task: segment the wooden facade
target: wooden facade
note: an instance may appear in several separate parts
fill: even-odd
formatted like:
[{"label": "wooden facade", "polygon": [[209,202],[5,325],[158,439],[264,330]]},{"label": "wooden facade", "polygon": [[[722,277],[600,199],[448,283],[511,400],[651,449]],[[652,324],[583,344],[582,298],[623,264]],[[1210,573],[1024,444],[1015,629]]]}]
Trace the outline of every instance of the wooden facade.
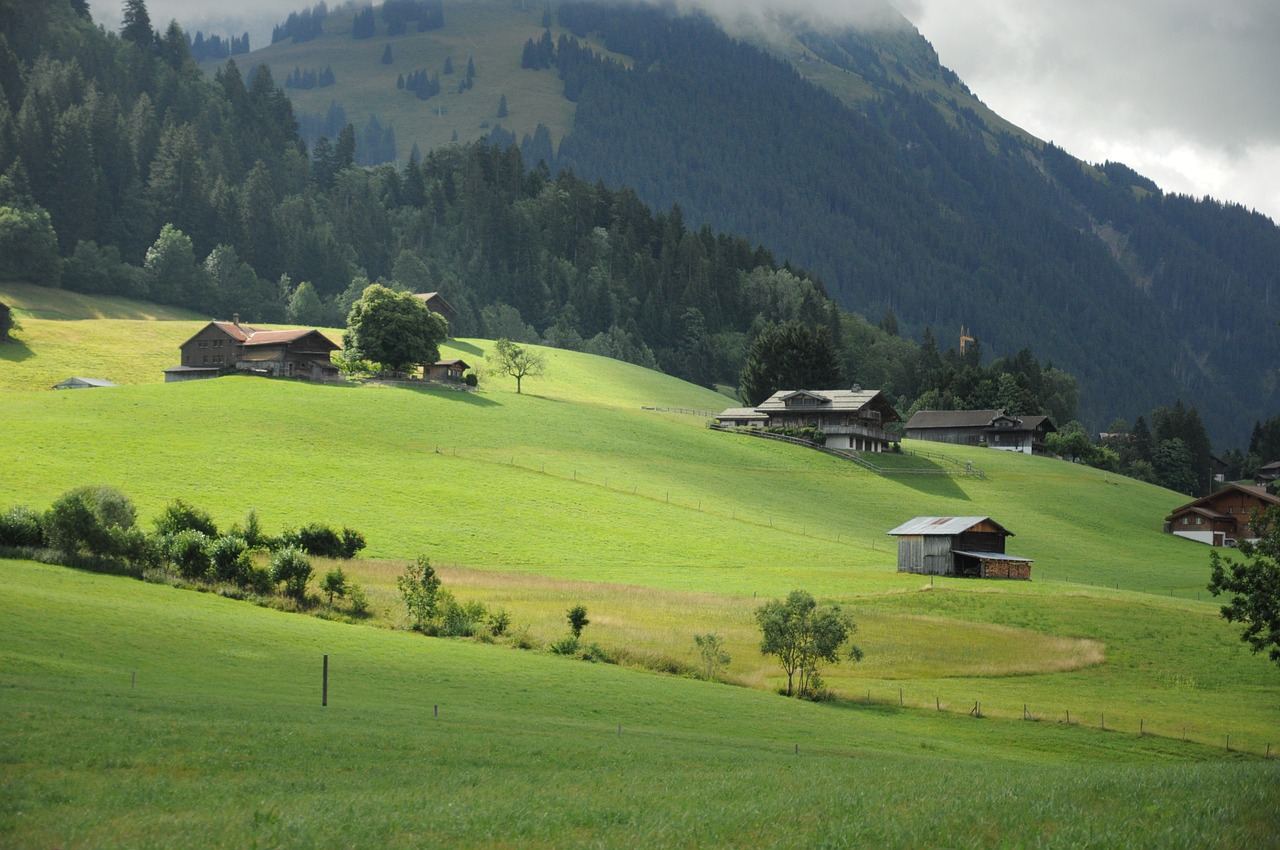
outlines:
[{"label": "wooden facade", "polygon": [[1046,436],[1057,430],[1046,416],[1012,416],[1001,409],[963,411],[917,411],[905,425],[906,438],[963,445],[980,446],[1029,454],[1044,454]]},{"label": "wooden facade", "polygon": [[1030,559],[1005,554],[1005,540],[1013,534],[989,517],[917,517],[887,533],[898,538],[898,572],[982,578],[997,578],[1030,579]]},{"label": "wooden facade", "polygon": [[1251,522],[1253,514],[1280,504],[1280,498],[1270,493],[1263,487],[1231,484],[1211,494],[1178,507],[1164,521],[1164,531],[1190,540],[1214,546],[1233,546],[1241,540],[1251,540],[1256,538]]},{"label": "wooden facade", "polygon": [[172,382],[213,377],[229,372],[238,371],[277,377],[289,377],[320,381],[340,378],[338,368],[331,363],[331,353],[340,348],[316,329],[264,330],[240,324],[237,315],[232,322],[210,322],[180,346],[181,361],[178,366],[165,370],[165,382]]},{"label": "wooden facade", "polygon": [[466,370],[470,368],[466,362],[460,359],[439,360],[432,364],[424,364],[423,369],[423,379],[455,383],[463,382]]},{"label": "wooden facade", "polygon": [[864,390],[856,387],[850,390],[809,390],[779,391],[754,408],[728,408],[717,417],[720,424],[735,427],[817,429],[825,435],[827,448],[843,450],[881,452],[888,449],[892,441],[883,428],[889,423],[900,421],[900,417],[885,397],[877,390]]}]

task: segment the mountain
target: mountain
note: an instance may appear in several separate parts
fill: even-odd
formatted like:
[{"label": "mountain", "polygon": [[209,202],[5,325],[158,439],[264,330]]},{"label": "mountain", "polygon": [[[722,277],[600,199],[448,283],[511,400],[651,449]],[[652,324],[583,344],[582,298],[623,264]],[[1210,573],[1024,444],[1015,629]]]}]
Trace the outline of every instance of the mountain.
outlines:
[{"label": "mountain", "polygon": [[[904,332],[916,336],[928,325],[945,341],[963,325],[993,354],[1029,347],[1081,379],[1081,418],[1097,429],[1181,397],[1198,406],[1217,443],[1241,444],[1251,425],[1277,407],[1274,351],[1279,338],[1268,299],[1280,280],[1280,232],[1268,218],[1238,206],[1171,195],[1120,163],[1088,164],[1021,131],[986,108],[905,20],[882,18],[869,30],[822,27],[792,17],[731,36],[711,17],[647,5],[565,2],[545,9],[493,3],[445,3],[441,28],[390,36],[380,18],[372,38],[352,39],[353,16],[331,12],[313,41],[282,40],[245,61],[269,63],[277,80],[296,69],[334,67],[337,83],[322,90],[288,90],[300,113],[334,103],[359,122],[368,111],[395,128],[398,156],[485,134],[521,145],[527,157],[612,186],[633,186],[642,200],[660,209],[678,204],[686,222],[739,234],[816,275],[841,306],[876,320],[892,308]],[[446,61],[475,63],[474,88],[446,85],[426,102],[392,86],[407,68],[442,74]],[[498,119],[499,99],[505,97],[509,115]],[[389,45],[392,64],[378,61]]]}]

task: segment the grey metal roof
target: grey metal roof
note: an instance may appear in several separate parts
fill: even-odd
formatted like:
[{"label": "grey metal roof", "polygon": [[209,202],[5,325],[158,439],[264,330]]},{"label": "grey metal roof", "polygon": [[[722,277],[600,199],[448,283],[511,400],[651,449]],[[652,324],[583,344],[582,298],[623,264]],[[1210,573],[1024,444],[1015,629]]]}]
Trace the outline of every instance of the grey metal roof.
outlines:
[{"label": "grey metal roof", "polygon": [[81,377],[73,377],[65,380],[58,385],[70,385],[74,382],[78,382],[83,385],[95,387],[112,387],[117,386],[114,382],[104,379]]},{"label": "grey metal roof", "polygon": [[964,532],[981,522],[990,521],[1012,536],[1012,533],[1006,530],[988,516],[945,517],[926,516],[915,518],[885,533],[891,536],[917,535],[924,536],[953,536]]},{"label": "grey metal roof", "polygon": [[952,550],[953,554],[962,555],[977,558],[983,560],[1031,563],[1033,559],[1001,553]]}]

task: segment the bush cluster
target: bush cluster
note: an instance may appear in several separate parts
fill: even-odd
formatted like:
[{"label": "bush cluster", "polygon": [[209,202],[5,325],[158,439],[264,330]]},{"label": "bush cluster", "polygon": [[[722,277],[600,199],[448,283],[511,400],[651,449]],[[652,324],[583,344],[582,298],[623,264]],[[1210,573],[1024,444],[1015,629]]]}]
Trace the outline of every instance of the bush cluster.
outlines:
[{"label": "bush cluster", "polygon": [[[221,533],[209,513],[178,498],[169,503],[154,520],[155,532],[149,535],[136,525],[136,508],[122,492],[108,486],[79,487],[58,497],[44,514],[19,505],[0,515],[0,547],[48,562],[165,580],[170,578],[234,589],[236,595],[269,596],[282,586],[285,595],[302,607],[312,603],[306,590],[313,573],[310,556],[350,559],[367,546],[362,533],[346,527],[339,532],[321,523],[312,523],[274,538],[264,533],[256,513],[250,509],[243,523]],[[330,609],[335,596],[348,600],[352,613],[363,615],[369,605],[362,589],[337,569],[342,579],[322,588],[329,595]],[[255,552],[268,556],[266,565],[255,564]]]}]

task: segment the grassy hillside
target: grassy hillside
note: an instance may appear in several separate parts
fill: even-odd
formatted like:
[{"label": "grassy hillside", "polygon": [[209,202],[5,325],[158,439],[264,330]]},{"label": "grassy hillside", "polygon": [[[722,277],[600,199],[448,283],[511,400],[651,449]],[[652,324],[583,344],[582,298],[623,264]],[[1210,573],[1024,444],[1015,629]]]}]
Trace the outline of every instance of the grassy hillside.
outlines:
[{"label": "grassy hillside", "polygon": [[[169,846],[198,829],[211,845],[416,845],[710,844],[926,846],[960,835],[1024,844],[1138,846],[1256,845],[1275,830],[1275,771],[1248,762],[1276,748],[1280,682],[1266,660],[1250,655],[1204,594],[1208,550],[1158,531],[1177,494],[1058,461],[919,443],[885,465],[960,469],[971,460],[986,476],[878,475],[851,463],[796,447],[706,429],[703,414],[726,404],[722,396],[625,363],[548,349],[548,371],[515,395],[513,380],[486,375],[478,393],[306,384],[241,377],[166,386],[158,374],[199,322],[142,320],[148,308],[26,292],[21,346],[39,363],[74,325],[84,357],[120,343],[119,322],[144,329],[155,351],[136,354],[153,375],[136,385],[82,392],[32,390],[9,369],[0,370],[5,426],[0,462],[9,472],[0,505],[44,506],[81,483],[113,483],[135,499],[144,525],[177,496],[209,509],[223,527],[255,508],[269,530],[315,520],[361,529],[370,550],[346,570],[368,589],[374,616],[365,626],[344,626],[200,594],[28,563],[0,562],[7,593],[0,597],[0,681],[18,720],[0,775],[0,845]],[[508,611],[514,627],[540,646],[565,633],[564,610],[584,603],[592,620],[585,637],[638,666],[694,667],[693,634],[718,632],[732,655],[725,687],[406,633],[394,579],[413,555],[429,554],[456,596]],[[781,674],[758,650],[755,607],[798,586],[842,603],[857,619],[865,661],[823,672],[839,703],[806,705],[771,696]],[[1032,582],[991,582],[898,575],[888,528],[916,514],[991,514],[1016,533],[1009,550],[1035,558]],[[333,656],[332,706],[317,707],[318,655]],[[488,342],[459,340],[447,351],[479,365]],[[71,317],[116,311],[119,318],[33,319],[36,311]],[[1143,817],[1114,804],[1118,794],[1142,800]]]},{"label": "grassy hillside", "polygon": [[[195,834],[203,847],[286,846],[295,847],[832,846],[927,847],[964,843],[1057,846],[1264,846],[1273,838],[1280,793],[1272,765],[1162,738],[1100,734],[1084,727],[801,703],[757,692],[488,647],[347,626],[260,609],[216,597],[27,563],[0,560],[0,616],[6,624],[0,667],[8,718],[0,777],[0,843],[6,846],[189,847]],[[329,706],[320,707],[321,655],[330,659]]]},{"label": "grassy hillside", "polygon": [[[534,73],[520,68],[524,41],[541,37],[542,4],[528,4],[525,9],[495,0],[445,0],[446,28],[420,33],[413,27],[400,36],[388,37],[380,17],[377,36],[359,41],[351,38],[352,14],[332,13],[326,21],[324,38],[296,45],[286,39],[240,59],[241,68],[267,63],[278,86],[296,68],[319,71],[331,66],[337,82],[334,86],[309,90],[287,89],[296,112],[324,114],[332,103],[340,104],[357,128],[363,127],[370,114],[376,114],[383,126],[394,127],[400,160],[406,160],[415,143],[424,152],[455,140],[466,141],[482,137],[497,123],[521,136],[532,133],[540,122],[549,128],[555,146],[572,126],[574,105],[563,97],[563,85],[555,73]],[[412,92],[396,88],[398,74],[406,76],[418,70],[440,75],[442,93],[426,101],[418,100]],[[469,58],[474,58],[476,73],[471,90],[458,92]],[[387,44],[391,44],[393,64],[381,65],[380,58]],[[509,116],[498,118],[499,101],[506,95]],[[443,75],[445,60],[451,58],[454,74]],[[562,30],[553,26],[553,38]]]}]

